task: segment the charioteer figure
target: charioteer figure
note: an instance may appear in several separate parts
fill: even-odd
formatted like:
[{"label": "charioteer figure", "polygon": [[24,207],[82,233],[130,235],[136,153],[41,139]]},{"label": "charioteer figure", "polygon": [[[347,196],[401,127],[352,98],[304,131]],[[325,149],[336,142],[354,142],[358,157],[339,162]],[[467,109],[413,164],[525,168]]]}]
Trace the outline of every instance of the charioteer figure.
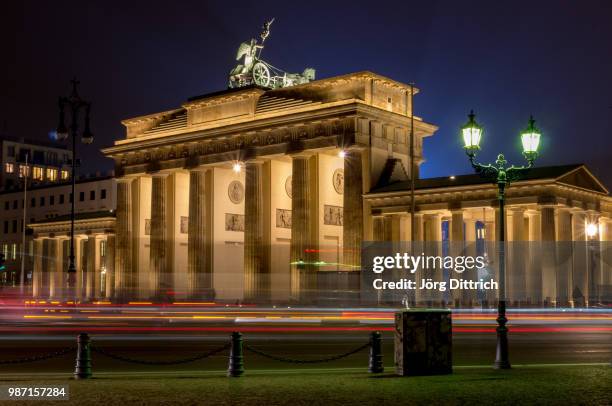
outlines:
[{"label": "charioteer figure", "polygon": [[261,42],[259,43],[254,37],[248,42],[241,43],[237,52],[236,60],[240,62],[229,74],[229,88],[235,88],[253,85],[269,88],[276,88],[287,87],[310,82],[315,79],[315,70],[312,68],[305,68],[302,74],[294,73],[288,73],[280,69],[275,67],[261,59],[261,53],[264,46],[263,44],[270,34],[270,28],[275,19],[265,22],[260,35]]}]

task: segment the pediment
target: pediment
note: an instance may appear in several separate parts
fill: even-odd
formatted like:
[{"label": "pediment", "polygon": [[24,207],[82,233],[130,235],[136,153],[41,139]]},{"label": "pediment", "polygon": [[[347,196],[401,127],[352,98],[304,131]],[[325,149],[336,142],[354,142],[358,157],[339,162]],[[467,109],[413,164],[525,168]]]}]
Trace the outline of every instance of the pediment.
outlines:
[{"label": "pediment", "polygon": [[555,180],[556,182],[565,184],[571,186],[579,187],[579,188],[600,193],[608,194],[609,192],[601,182],[584,166],[581,166],[567,173],[562,175]]}]

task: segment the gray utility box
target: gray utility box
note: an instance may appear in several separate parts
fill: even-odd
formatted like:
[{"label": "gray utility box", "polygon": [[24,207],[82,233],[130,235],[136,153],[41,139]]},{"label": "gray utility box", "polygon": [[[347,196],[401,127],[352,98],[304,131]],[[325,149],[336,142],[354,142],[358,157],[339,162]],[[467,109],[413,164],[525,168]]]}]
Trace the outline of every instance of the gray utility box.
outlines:
[{"label": "gray utility box", "polygon": [[452,374],[452,332],[451,311],[447,309],[418,309],[398,311],[395,315],[395,366],[397,374],[403,376],[446,374]]}]

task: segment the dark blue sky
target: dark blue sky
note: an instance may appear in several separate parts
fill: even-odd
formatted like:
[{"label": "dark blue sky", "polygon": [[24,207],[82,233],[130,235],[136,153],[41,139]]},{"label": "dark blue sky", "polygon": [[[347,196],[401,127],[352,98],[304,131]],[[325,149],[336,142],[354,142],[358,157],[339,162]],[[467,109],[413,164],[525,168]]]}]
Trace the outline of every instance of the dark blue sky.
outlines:
[{"label": "dark blue sky", "polygon": [[0,122],[6,121],[9,134],[34,138],[43,137],[56,126],[57,115],[56,98],[69,92],[68,80],[76,74],[82,82],[81,94],[93,102],[92,125],[97,137],[94,145],[85,149],[84,168],[89,171],[110,169],[113,164],[96,151],[124,134],[120,119],[176,107],[190,96],[225,89],[227,73],[234,65],[234,56],[239,43],[259,34],[264,19],[276,18],[262,58],[287,71],[300,71],[307,66],[315,67],[320,78],[367,69],[406,83],[413,80],[422,91],[415,99],[415,114],[439,126],[439,131],[425,142],[426,161],[421,172],[426,177],[470,172],[457,132],[472,107],[485,127],[482,160],[491,159],[502,151],[513,161],[521,162],[518,134],[532,113],[543,133],[543,147],[538,166],[584,162],[610,187],[612,178],[612,1],[397,1],[254,2],[160,1],[101,1],[12,2],[5,5],[0,16],[1,47]]}]

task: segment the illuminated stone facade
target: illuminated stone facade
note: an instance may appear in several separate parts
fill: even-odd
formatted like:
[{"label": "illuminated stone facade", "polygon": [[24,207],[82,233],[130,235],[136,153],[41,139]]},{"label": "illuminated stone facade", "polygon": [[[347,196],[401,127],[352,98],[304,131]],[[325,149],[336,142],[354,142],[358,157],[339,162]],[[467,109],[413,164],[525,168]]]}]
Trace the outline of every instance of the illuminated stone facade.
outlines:
[{"label": "illuminated stone facade", "polygon": [[[414,116],[415,162],[410,166],[408,142],[412,118],[411,87],[370,72],[361,72],[268,91],[257,87],[239,88],[189,99],[177,109],[125,120],[126,136],[102,152],[115,160],[118,184],[113,279],[104,295],[112,299],[145,298],[157,300],[214,299],[218,301],[323,303],[327,298],[343,303],[337,292],[360,291],[361,242],[372,240],[406,241],[410,239],[410,167],[416,167],[416,236],[419,241],[472,241],[495,238],[495,187],[470,176],[451,179],[418,179],[418,167],[423,161],[423,140],[436,132],[436,126]],[[610,240],[611,205],[607,190],[582,166],[533,170],[533,178],[514,184],[508,190],[508,236],[510,240],[585,240],[585,224],[597,223],[596,240]],[[572,280],[561,281],[557,269],[549,269],[547,264],[531,262],[520,268],[525,276],[537,267],[539,274],[528,281],[530,288],[542,291],[536,299],[516,295],[516,301],[553,304],[573,303],[571,292],[579,270],[571,270]],[[467,295],[446,300],[457,305],[475,305],[484,299]],[[599,286],[610,284],[610,269],[599,265]],[[441,298],[415,298],[420,303],[437,301]],[[585,286],[585,301],[589,300],[588,282]],[[523,292],[521,286],[508,288]]]}]

